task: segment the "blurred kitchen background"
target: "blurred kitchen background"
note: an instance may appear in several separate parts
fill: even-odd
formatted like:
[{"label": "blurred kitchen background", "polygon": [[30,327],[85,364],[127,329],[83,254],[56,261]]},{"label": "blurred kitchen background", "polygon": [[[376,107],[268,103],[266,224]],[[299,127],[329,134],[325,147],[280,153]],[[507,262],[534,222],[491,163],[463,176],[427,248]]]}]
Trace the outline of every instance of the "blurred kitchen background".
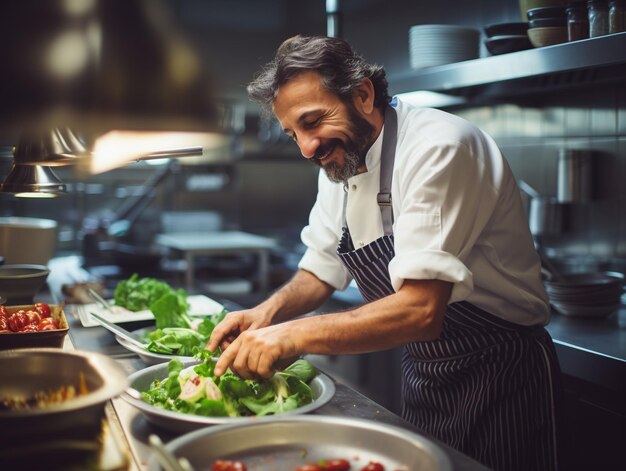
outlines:
[{"label": "blurred kitchen background", "polygon": [[[482,41],[486,25],[521,21],[520,1],[514,0],[440,1],[430,2],[395,0],[299,0],[171,0],[159,2],[201,54],[212,73],[224,128],[228,131],[228,145],[218,151],[206,150],[202,158],[138,162],[91,177],[79,176],[71,165],[53,170],[66,185],[68,194],[54,199],[24,199],[0,192],[0,217],[29,217],[53,219],[58,222],[56,257],[79,255],[87,272],[112,284],[133,272],[183,283],[186,259],[154,242],[159,234],[236,231],[269,237],[277,244],[270,251],[267,286],[252,280],[260,267],[254,253],[228,253],[197,258],[192,290],[249,307],[292,275],[303,249],[298,237],[315,197],[317,168],[307,163],[273,120],[260,116],[258,109],[247,101],[245,86],[260,66],[270,60],[277,45],[292,34],[324,35],[330,24],[368,60],[386,66],[391,93],[406,93],[427,90],[446,94],[428,96],[425,105],[439,106],[480,125],[494,137],[506,155],[516,177],[534,189],[546,205],[554,204],[558,212],[555,221],[540,223],[536,233],[547,256],[564,272],[607,270],[626,272],[626,86],[626,51],[624,33],[601,48],[564,49],[561,60],[557,54],[528,56],[530,75],[514,72],[514,62],[485,62],[490,55]],[[449,24],[476,28],[481,31],[480,58],[471,68],[439,67],[434,74],[410,68],[409,28],[421,24]],[[390,409],[399,412],[397,353],[354,357],[319,358],[332,371]],[[602,403],[588,415],[608,422],[618,437],[626,438],[623,408],[618,412]],[[10,172],[16,135],[0,129],[0,176]],[[354,288],[336,295],[325,309],[346,308],[361,301]],[[572,178],[573,172],[586,183],[584,190],[559,196],[559,179]],[[107,229],[121,218],[131,223],[117,234]],[[576,155],[585,163],[568,169],[566,159]],[[571,393],[578,398],[591,386],[585,383]],[[327,3],[339,5],[334,12]],[[418,93],[413,99],[424,100]]]}]

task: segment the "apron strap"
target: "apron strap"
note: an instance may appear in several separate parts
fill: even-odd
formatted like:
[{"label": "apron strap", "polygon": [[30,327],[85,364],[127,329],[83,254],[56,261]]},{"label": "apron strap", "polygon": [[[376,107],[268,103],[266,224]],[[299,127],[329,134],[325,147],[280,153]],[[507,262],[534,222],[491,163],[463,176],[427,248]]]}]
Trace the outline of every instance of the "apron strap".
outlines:
[{"label": "apron strap", "polygon": [[397,139],[397,115],[395,111],[391,106],[387,106],[385,112],[385,129],[383,137],[381,156],[380,181],[379,192],[377,195],[377,202],[380,208],[382,219],[384,234],[389,236],[392,235],[393,219],[392,199],[391,192],[392,179]]},{"label": "apron strap", "polygon": [[[397,139],[397,115],[395,111],[391,106],[386,106],[385,115],[383,139],[381,153],[381,162],[379,192],[377,195],[377,202],[380,208],[382,219],[384,234],[388,236],[392,236],[393,219],[392,200],[391,193],[392,177],[395,155]],[[347,200],[348,192],[347,183],[344,183],[343,216],[342,220],[344,231],[347,227],[346,213],[347,211]]]}]

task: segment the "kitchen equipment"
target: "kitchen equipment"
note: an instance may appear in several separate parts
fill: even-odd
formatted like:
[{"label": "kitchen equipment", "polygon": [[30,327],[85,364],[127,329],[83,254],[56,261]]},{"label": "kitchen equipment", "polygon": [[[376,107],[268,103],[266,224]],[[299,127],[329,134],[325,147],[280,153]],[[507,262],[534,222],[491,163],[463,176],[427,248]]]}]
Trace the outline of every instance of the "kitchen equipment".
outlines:
[{"label": "kitchen equipment", "polygon": [[412,26],[409,31],[409,43],[410,63],[411,69],[419,69],[479,58],[480,33],[478,29],[463,26],[439,24],[426,24]]},{"label": "kitchen equipment", "polygon": [[2,453],[7,452],[13,447],[24,448],[39,440],[60,439],[82,439],[99,436],[102,428],[101,422],[104,416],[104,408],[107,401],[119,395],[128,385],[126,372],[116,361],[104,355],[96,353],[52,348],[35,348],[0,352],[0,398],[29,398],[40,392],[50,391],[69,386],[79,387],[83,377],[88,392],[73,399],[40,407],[15,410],[0,409],[0,439],[2,443],[0,462]]},{"label": "kitchen equipment", "polygon": [[581,273],[564,275],[562,280],[557,281],[551,280],[543,280],[551,304],[561,314],[574,317],[605,317],[615,312],[621,304],[621,297],[624,291],[624,275],[616,272],[596,272],[592,273]]},{"label": "kitchen equipment", "polygon": [[32,304],[35,296],[43,287],[49,274],[49,270],[46,266],[30,264],[10,264],[0,266],[0,296],[4,297],[7,305]]},{"label": "kitchen equipment", "polygon": [[490,38],[497,36],[520,35],[526,35],[528,27],[528,22],[510,22],[508,23],[500,23],[488,25],[484,29],[486,36]]},{"label": "kitchen equipment", "polygon": [[591,200],[593,195],[593,159],[591,154],[588,150],[574,149],[560,149],[558,159],[557,182],[557,198],[559,202],[587,202]]},{"label": "kitchen equipment", "polygon": [[[147,344],[140,344],[130,341],[124,337],[116,335],[116,341],[123,347],[139,356],[147,365],[155,365],[165,363],[176,357],[182,361],[191,361],[195,359],[192,357],[176,355],[170,355],[152,352],[146,349]],[[131,332],[133,335],[139,338],[144,338],[147,334],[155,329],[154,327],[144,327]]]},{"label": "kitchen equipment", "polygon": [[[69,331],[69,328],[65,314],[61,305],[49,305],[51,311],[51,315],[55,320],[59,329],[42,331],[13,333],[0,333],[0,350],[4,350],[30,348],[62,348],[66,337]],[[32,305],[19,305],[15,306],[6,306],[5,310],[11,314],[22,309],[26,310],[32,308]]]},{"label": "kitchen equipment", "polygon": [[[350,461],[353,469],[360,469],[371,461],[380,463],[387,470],[451,471],[452,467],[450,460],[439,446],[425,437],[406,429],[362,419],[328,416],[293,416],[276,418],[271,421],[232,425],[222,425],[201,429],[175,439],[166,446],[175,456],[187,458],[196,469],[209,469],[212,462],[218,459],[241,460],[254,471],[293,470],[303,465],[333,458],[342,458]],[[156,471],[160,469],[155,459],[151,459],[148,465],[148,471]]]},{"label": "kitchen equipment", "polygon": [[[162,363],[157,365],[149,366],[128,376],[130,390],[120,396],[143,413],[148,421],[164,429],[178,433],[184,433],[211,425],[222,424],[251,424],[274,420],[277,416],[269,415],[259,417],[255,416],[245,417],[214,417],[200,416],[170,411],[151,405],[141,400],[139,393],[148,390],[154,380],[160,380],[168,376],[168,363]],[[335,386],[332,380],[322,373],[318,373],[309,384],[313,394],[313,402],[288,412],[281,413],[279,417],[304,414],[314,411],[329,401],[335,393]],[[196,359],[182,360],[182,364],[186,367],[200,363]]]},{"label": "kitchen equipment", "polygon": [[19,217],[0,217],[0,253],[5,259],[5,264],[33,264],[46,265],[55,253],[57,242],[57,222],[50,219]]},{"label": "kitchen equipment", "polygon": [[568,33],[566,24],[561,26],[547,26],[543,27],[529,28],[528,33],[527,32],[530,41],[534,47],[544,47],[563,43],[568,41]]},{"label": "kitchen equipment", "polygon": [[557,235],[561,233],[565,230],[566,226],[567,205],[560,203],[555,197],[543,196],[527,183],[523,180],[519,180],[518,185],[521,191],[526,194],[529,199],[528,211],[529,225],[531,232],[535,238],[545,236]]},{"label": "kitchen equipment", "polygon": [[496,55],[520,51],[533,48],[533,46],[530,42],[528,36],[523,35],[495,36],[484,40],[485,46],[491,55]]},{"label": "kitchen equipment", "polygon": [[145,350],[147,344],[143,342],[141,338],[132,332],[127,330],[120,326],[116,324],[112,323],[108,321],[96,314],[92,312],[91,315],[100,325],[104,327],[111,332],[118,336],[122,338],[136,347]]},{"label": "kitchen equipment", "polygon": [[164,469],[166,471],[193,471],[192,466],[186,458],[182,457],[178,459],[168,450],[157,435],[151,434],[148,438],[151,447],[154,451],[157,458],[160,464]]}]

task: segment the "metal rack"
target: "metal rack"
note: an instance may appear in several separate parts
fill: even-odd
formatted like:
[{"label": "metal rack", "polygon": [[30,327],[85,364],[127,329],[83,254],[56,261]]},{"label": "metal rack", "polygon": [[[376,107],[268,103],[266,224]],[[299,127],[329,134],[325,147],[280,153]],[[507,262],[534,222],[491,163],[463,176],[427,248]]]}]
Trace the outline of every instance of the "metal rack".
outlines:
[{"label": "metal rack", "polygon": [[541,92],[602,84],[623,82],[626,78],[626,33],[618,33],[610,35],[534,49],[488,57],[399,74],[390,78],[394,94],[401,94],[419,92],[434,92],[439,95],[441,106],[484,104],[506,100],[519,100],[526,96]]}]

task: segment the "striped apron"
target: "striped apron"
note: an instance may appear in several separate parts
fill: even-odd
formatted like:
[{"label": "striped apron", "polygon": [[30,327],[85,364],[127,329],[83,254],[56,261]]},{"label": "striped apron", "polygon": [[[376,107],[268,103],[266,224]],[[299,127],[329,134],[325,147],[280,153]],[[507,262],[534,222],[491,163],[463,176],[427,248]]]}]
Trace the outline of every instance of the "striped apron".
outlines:
[{"label": "striped apron", "polygon": [[[557,470],[556,409],[560,394],[560,373],[552,339],[543,327],[525,327],[503,320],[467,302],[459,302],[448,305],[444,318],[442,335],[436,340],[410,343],[402,348],[402,416],[423,431],[494,469],[501,470]],[[396,142],[397,116],[392,107],[386,109],[381,164],[381,182],[378,200],[383,218],[384,235],[366,246],[355,250],[346,221],[347,192],[344,198],[343,215],[343,233],[336,253],[353,277],[364,299],[369,302],[394,293],[388,271],[388,264],[395,254],[392,234],[391,179]]]}]

